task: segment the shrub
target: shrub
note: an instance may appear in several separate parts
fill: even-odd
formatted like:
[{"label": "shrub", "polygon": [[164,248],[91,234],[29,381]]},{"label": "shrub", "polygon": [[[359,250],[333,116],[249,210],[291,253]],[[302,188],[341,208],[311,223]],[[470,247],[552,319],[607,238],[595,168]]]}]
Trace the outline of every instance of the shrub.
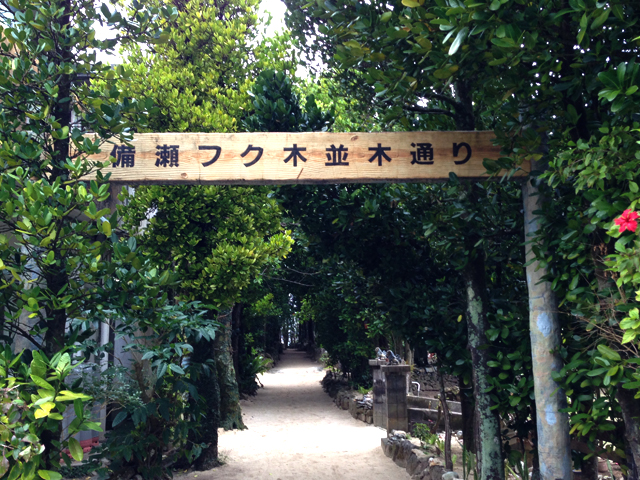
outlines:
[{"label": "shrub", "polygon": [[[60,458],[70,464],[69,456],[61,454],[67,448],[74,460],[83,460],[83,449],[73,435],[84,430],[101,430],[99,423],[89,421],[89,409],[91,398],[79,391],[81,378],[69,386],[66,381],[71,373],[80,363],[72,364],[70,355],[63,351],[54,355],[50,360],[40,352],[23,351],[15,356],[8,345],[0,353],[0,442],[2,455],[0,459],[0,478],[7,474],[10,480],[29,480],[38,476],[46,480],[63,478],[56,470],[60,470]],[[71,423],[64,438],[60,438],[64,411],[72,405],[75,418]],[[27,357],[31,357],[30,363],[25,362]]]}]

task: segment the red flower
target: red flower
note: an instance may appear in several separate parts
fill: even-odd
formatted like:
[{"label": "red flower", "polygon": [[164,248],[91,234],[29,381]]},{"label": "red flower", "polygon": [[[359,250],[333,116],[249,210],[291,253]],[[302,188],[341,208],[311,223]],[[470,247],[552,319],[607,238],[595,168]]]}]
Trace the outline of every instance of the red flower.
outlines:
[{"label": "red flower", "polygon": [[635,232],[637,228],[638,224],[636,220],[639,216],[637,213],[631,210],[627,209],[623,213],[620,217],[615,220],[614,223],[619,226],[620,234],[626,230],[633,232]]}]

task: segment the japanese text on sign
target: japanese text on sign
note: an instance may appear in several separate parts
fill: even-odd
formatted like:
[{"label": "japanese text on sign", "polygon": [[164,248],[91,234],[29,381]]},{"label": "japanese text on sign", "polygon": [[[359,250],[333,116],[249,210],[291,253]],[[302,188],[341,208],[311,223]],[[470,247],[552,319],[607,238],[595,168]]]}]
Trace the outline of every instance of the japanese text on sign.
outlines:
[{"label": "japanese text on sign", "polygon": [[141,183],[225,183],[230,184],[380,182],[415,182],[448,179],[451,172],[461,177],[480,178],[486,175],[483,159],[499,159],[499,148],[492,145],[493,132],[413,132],[337,133],[320,132],[316,133],[232,133],[228,134],[166,133],[135,134],[130,142],[104,146],[101,153],[91,157],[94,161],[111,162],[110,181],[132,184]]}]

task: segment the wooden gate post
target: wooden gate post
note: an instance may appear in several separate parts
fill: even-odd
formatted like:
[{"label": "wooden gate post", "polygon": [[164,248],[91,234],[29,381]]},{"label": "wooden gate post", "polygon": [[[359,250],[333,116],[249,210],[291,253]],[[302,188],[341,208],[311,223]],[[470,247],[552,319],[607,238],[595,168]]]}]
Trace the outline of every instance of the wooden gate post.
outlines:
[{"label": "wooden gate post", "polygon": [[[526,270],[529,298],[530,322],[530,332],[532,352],[540,474],[542,480],[572,480],[572,467],[568,415],[559,411],[567,406],[565,391],[551,378],[551,372],[558,371],[562,368],[563,363],[558,351],[561,345],[561,337],[558,316],[557,301],[550,282],[541,280],[548,270],[535,261],[526,266]],[[537,188],[528,178],[523,188],[523,199],[525,219],[525,241],[531,241],[531,236],[539,230],[538,218],[533,212],[539,209],[542,202]],[[526,246],[526,262],[531,261],[534,257],[531,247]],[[536,169],[532,161],[532,170]]]}]

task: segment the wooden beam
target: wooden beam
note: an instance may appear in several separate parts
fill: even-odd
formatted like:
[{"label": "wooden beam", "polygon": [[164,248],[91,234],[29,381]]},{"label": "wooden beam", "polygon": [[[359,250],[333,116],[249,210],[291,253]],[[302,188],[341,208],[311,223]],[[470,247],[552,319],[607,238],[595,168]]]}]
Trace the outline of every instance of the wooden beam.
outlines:
[{"label": "wooden beam", "polygon": [[[112,182],[134,185],[139,184],[296,184],[399,182],[425,182],[447,180],[451,171],[463,178],[485,178],[485,169],[482,163],[485,158],[498,159],[500,149],[492,145],[493,132],[464,132],[446,131],[442,132],[327,133],[158,133],[136,134],[130,145],[105,145],[100,153],[89,158],[98,161],[107,161],[110,155],[117,161],[102,173],[110,172]],[[518,175],[527,175],[527,171],[520,171]]]}]

